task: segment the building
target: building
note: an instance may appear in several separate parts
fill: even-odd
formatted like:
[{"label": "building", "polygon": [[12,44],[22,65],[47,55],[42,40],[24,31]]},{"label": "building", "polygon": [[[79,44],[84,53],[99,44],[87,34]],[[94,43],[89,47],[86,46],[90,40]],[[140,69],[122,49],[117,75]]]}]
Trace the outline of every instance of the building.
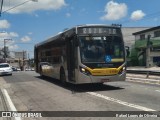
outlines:
[{"label": "building", "polygon": [[144,30],[150,28],[148,27],[122,27],[122,32],[125,44],[125,46],[128,46],[129,48],[133,48],[132,47],[135,43],[135,35],[134,37],[133,33]]},{"label": "building", "polygon": [[27,52],[25,51],[21,51],[23,52],[15,52],[15,60],[22,60],[27,59]]},{"label": "building", "polygon": [[14,62],[14,66],[20,67],[21,69],[25,69],[24,68],[27,62],[27,52],[25,51],[22,51],[18,52],[13,52],[15,53]]},{"label": "building", "polygon": [[4,60],[4,53],[2,49],[0,49],[0,62],[1,64]]},{"label": "building", "polygon": [[148,29],[133,33],[133,34],[135,37],[135,48],[137,51],[137,55],[140,67],[141,66],[147,66],[145,67],[156,66],[154,65],[159,64],[160,60],[160,26],[156,26],[158,27],[153,27]]}]

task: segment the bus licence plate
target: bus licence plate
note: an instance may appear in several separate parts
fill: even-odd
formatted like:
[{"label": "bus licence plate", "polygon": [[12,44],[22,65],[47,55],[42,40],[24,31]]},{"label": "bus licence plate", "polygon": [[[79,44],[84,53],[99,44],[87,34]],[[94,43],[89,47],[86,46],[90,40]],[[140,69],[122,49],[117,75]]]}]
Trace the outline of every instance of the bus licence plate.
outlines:
[{"label": "bus licence plate", "polygon": [[101,82],[109,82],[111,80],[109,79],[101,79]]}]

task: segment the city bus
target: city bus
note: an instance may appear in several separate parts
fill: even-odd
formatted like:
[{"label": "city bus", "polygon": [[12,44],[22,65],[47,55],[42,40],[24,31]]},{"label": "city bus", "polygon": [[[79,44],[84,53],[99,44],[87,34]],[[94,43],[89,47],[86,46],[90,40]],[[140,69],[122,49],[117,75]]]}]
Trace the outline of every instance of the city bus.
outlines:
[{"label": "city bus", "polygon": [[41,75],[41,76],[45,76],[60,80],[63,84],[68,83],[77,84],[94,83],[98,83],[102,84],[105,82],[120,81],[124,81],[126,77],[126,55],[124,43],[120,25],[103,25],[91,24],[89,25],[79,25],[72,28],[66,30],[50,38],[35,45],[34,51],[35,63],[35,71]]}]

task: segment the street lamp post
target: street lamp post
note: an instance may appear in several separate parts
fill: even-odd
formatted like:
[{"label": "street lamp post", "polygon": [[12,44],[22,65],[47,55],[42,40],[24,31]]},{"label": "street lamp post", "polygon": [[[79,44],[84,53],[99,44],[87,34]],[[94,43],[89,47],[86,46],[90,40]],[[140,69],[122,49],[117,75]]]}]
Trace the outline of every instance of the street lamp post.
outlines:
[{"label": "street lamp post", "polygon": [[7,58],[6,53],[6,41],[11,40],[13,39],[4,39],[4,62],[6,62],[6,56]]},{"label": "street lamp post", "polygon": [[149,67],[151,67],[151,63],[150,52],[151,52],[150,49],[152,45],[152,42],[150,41],[151,35],[148,35],[147,37],[147,41],[146,54],[146,65],[147,69]]}]

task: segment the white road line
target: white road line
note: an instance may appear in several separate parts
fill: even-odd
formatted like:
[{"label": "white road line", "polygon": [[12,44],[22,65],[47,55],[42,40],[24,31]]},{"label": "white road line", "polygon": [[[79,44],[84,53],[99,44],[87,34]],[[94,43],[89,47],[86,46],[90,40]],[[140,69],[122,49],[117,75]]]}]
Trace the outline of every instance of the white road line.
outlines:
[{"label": "white road line", "polygon": [[117,99],[102,95],[103,94],[99,94],[94,92],[86,92],[89,94],[97,97],[102,98],[106,100],[110,101],[123,105],[134,108],[144,111],[156,111],[156,110],[141,106],[130,103],[123,101]]},{"label": "white road line", "polygon": [[160,92],[160,90],[156,90],[154,91]]},{"label": "white road line", "polygon": [[[14,105],[6,89],[2,89],[2,91],[4,94],[9,105],[10,109],[10,110],[16,112],[17,110]],[[21,118],[19,117],[15,117],[15,120],[21,120]]]}]

